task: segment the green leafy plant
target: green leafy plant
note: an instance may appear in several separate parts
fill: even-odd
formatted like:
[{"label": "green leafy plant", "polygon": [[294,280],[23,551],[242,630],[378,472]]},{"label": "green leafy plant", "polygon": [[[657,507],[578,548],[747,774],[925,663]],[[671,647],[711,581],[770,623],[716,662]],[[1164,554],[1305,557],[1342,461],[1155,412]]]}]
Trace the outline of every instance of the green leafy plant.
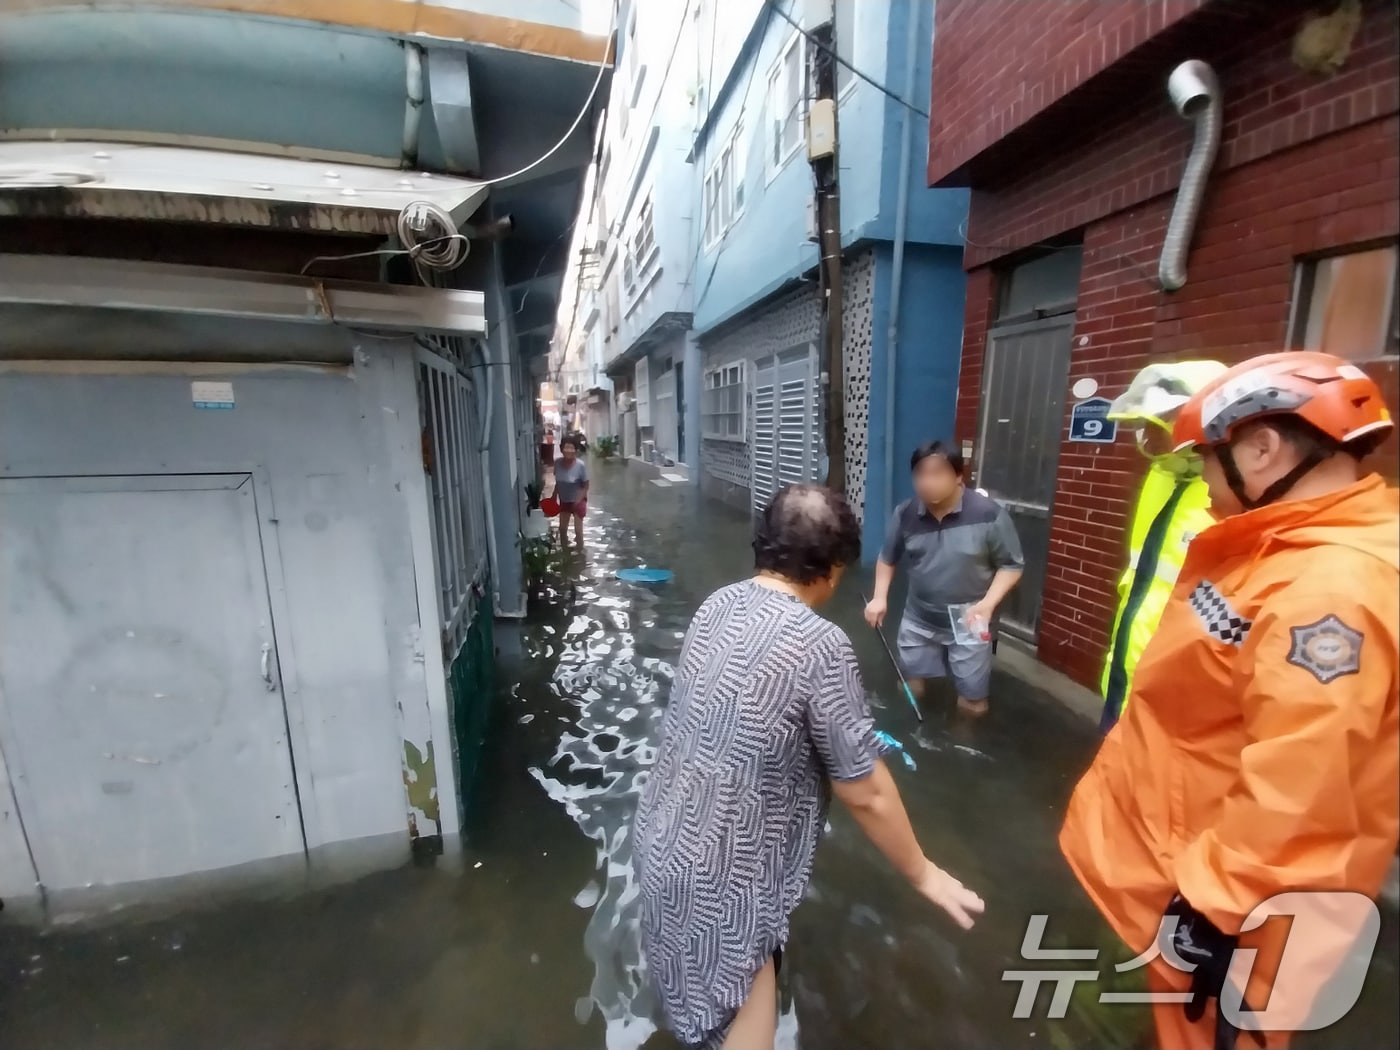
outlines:
[{"label": "green leafy plant", "polygon": [[619,440],[617,436],[604,436],[598,438],[594,445],[594,449],[602,459],[607,460],[612,458],[617,454],[619,445]]},{"label": "green leafy plant", "polygon": [[519,538],[524,570],[527,582],[531,587],[537,587],[558,576],[563,569],[563,552],[558,545],[554,535],[552,531],[543,537],[535,538],[527,538],[522,534]]},{"label": "green leafy plant", "polygon": [[544,489],[543,483],[537,481],[533,481],[524,485],[524,490],[527,502],[527,511],[534,511],[540,509],[540,504]]}]

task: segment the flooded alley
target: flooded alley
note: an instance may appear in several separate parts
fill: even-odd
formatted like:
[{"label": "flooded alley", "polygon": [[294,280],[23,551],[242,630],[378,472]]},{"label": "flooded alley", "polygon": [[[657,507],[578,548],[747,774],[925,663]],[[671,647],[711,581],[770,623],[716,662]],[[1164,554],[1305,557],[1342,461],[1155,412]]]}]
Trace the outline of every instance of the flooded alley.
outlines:
[{"label": "flooded alley", "polygon": [[[37,932],[0,925],[0,1045],[10,1050],[667,1050],[675,1045],[654,1030],[639,962],[628,828],[653,752],[672,671],[690,615],[707,593],[750,569],[748,518],[702,499],[690,485],[660,486],[622,465],[596,464],[585,550],[570,561],[571,584],[533,610],[523,626],[498,628],[498,694],[463,854],[318,889],[256,893],[220,905]],[[1045,1020],[1051,992],[1043,988],[1030,1018],[1012,1018],[1020,985],[1003,979],[1003,970],[1032,968],[1020,950],[1030,916],[1049,915],[1045,946],[1107,949],[1113,941],[1061,861],[1055,838],[1068,794],[1098,743],[1095,727],[1017,679],[998,674],[988,719],[969,729],[950,722],[937,695],[921,727],[901,700],[880,643],[860,619],[862,580],[851,576],[830,611],[856,645],[879,726],[904,744],[913,762],[892,765],[915,827],[928,854],[985,897],[987,914],[965,934],[906,888],[839,810],[818,859],[809,899],[798,911],[782,976],[781,1046],[793,1050],[1132,1048],[1149,1045],[1146,1006],[1100,1006],[1089,986],[1079,986],[1064,1020]],[[1397,917],[1389,910],[1362,1004],[1335,1030],[1299,1037],[1299,1048],[1352,1050],[1393,1045],[1397,1024]],[[620,582],[614,571],[637,564],[673,569],[674,582],[650,587]],[[1105,988],[1136,989],[1138,973],[1114,974],[1104,953]]]}]

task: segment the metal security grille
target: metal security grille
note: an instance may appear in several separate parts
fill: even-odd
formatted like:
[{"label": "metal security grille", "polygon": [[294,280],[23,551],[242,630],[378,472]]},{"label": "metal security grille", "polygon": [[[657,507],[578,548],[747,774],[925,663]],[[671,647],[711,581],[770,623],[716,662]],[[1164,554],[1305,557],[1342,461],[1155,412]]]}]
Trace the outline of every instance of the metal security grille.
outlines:
[{"label": "metal security grille", "polygon": [[1028,322],[995,327],[989,334],[977,484],[1008,509],[1018,532],[1027,562],[1024,576],[1002,607],[1003,626],[1011,633],[1032,642],[1038,630],[1049,551],[1050,521],[1064,413],[1064,396],[1070,360],[1073,313]]},{"label": "metal security grille", "polygon": [[755,514],[760,513],[776,493],[776,423],[775,414],[776,392],[771,369],[763,373],[755,387],[753,401],[753,416],[751,432],[753,437],[753,455],[751,473],[752,506]]},{"label": "metal security grille", "polygon": [[815,352],[810,346],[757,362],[753,402],[751,488],[752,506],[755,513],[761,512],[780,488],[795,483],[818,480],[821,444],[817,436],[817,411],[815,373]]},{"label": "metal security grille", "polygon": [[434,554],[445,658],[450,664],[466,637],[480,592],[478,588],[489,572],[487,521],[484,503],[485,481],[475,391],[466,369],[467,347],[462,339],[434,340],[440,352],[418,350],[418,386],[425,472],[428,478],[434,529]]},{"label": "metal security grille", "polygon": [[803,376],[782,382],[780,389],[780,406],[777,442],[778,456],[778,480],[779,488],[809,479],[811,463],[810,432],[812,409],[808,377]]}]

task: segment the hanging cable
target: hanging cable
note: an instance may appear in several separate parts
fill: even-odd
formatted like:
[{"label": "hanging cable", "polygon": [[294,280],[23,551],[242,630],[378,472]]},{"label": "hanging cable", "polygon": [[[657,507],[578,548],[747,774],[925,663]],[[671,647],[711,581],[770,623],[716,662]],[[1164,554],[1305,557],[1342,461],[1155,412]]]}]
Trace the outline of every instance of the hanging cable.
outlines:
[{"label": "hanging cable", "polygon": [[819,40],[809,31],[779,7],[779,0],[767,0],[767,6],[792,26],[812,44],[828,55],[856,77],[920,116],[926,121],[930,119],[930,114],[871,77],[848,61],[833,49]]},{"label": "hanging cable", "polygon": [[[384,249],[338,255],[317,256],[307,261],[300,271],[303,276],[317,263],[346,261],[360,258],[409,256],[423,284],[432,285],[427,271],[447,271],[461,265],[469,251],[469,239],[459,232],[450,215],[434,204],[420,201],[412,203],[400,212],[397,222],[397,233],[404,248]],[[563,136],[546,152],[524,167],[505,175],[477,181],[477,185],[486,187],[515,179],[544,163],[564,146],[590,112],[604,75],[609,68],[608,58],[612,51],[612,41],[617,22],[618,6],[614,2],[606,38],[606,49],[598,64],[598,70],[584,104]],[[442,232],[436,236],[424,238],[428,223],[436,224]]]},{"label": "hanging cable", "polygon": [[604,75],[609,67],[608,58],[613,49],[612,40],[616,30],[619,7],[614,2],[609,27],[605,36],[607,49],[599,61],[598,71],[584,104],[564,135],[545,153],[532,162],[517,170],[508,174],[479,181],[480,186],[489,186],[512,180],[532,170],[545,162],[565,145],[590,112]]}]

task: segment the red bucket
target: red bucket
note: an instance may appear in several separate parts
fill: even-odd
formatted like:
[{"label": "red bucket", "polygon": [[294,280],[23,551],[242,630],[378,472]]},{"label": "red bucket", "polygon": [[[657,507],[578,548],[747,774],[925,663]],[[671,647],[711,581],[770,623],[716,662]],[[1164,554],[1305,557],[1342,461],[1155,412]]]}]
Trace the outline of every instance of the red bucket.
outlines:
[{"label": "red bucket", "polygon": [[557,499],[551,496],[545,498],[540,501],[540,509],[545,516],[551,518],[557,517],[560,512],[560,505]]}]

